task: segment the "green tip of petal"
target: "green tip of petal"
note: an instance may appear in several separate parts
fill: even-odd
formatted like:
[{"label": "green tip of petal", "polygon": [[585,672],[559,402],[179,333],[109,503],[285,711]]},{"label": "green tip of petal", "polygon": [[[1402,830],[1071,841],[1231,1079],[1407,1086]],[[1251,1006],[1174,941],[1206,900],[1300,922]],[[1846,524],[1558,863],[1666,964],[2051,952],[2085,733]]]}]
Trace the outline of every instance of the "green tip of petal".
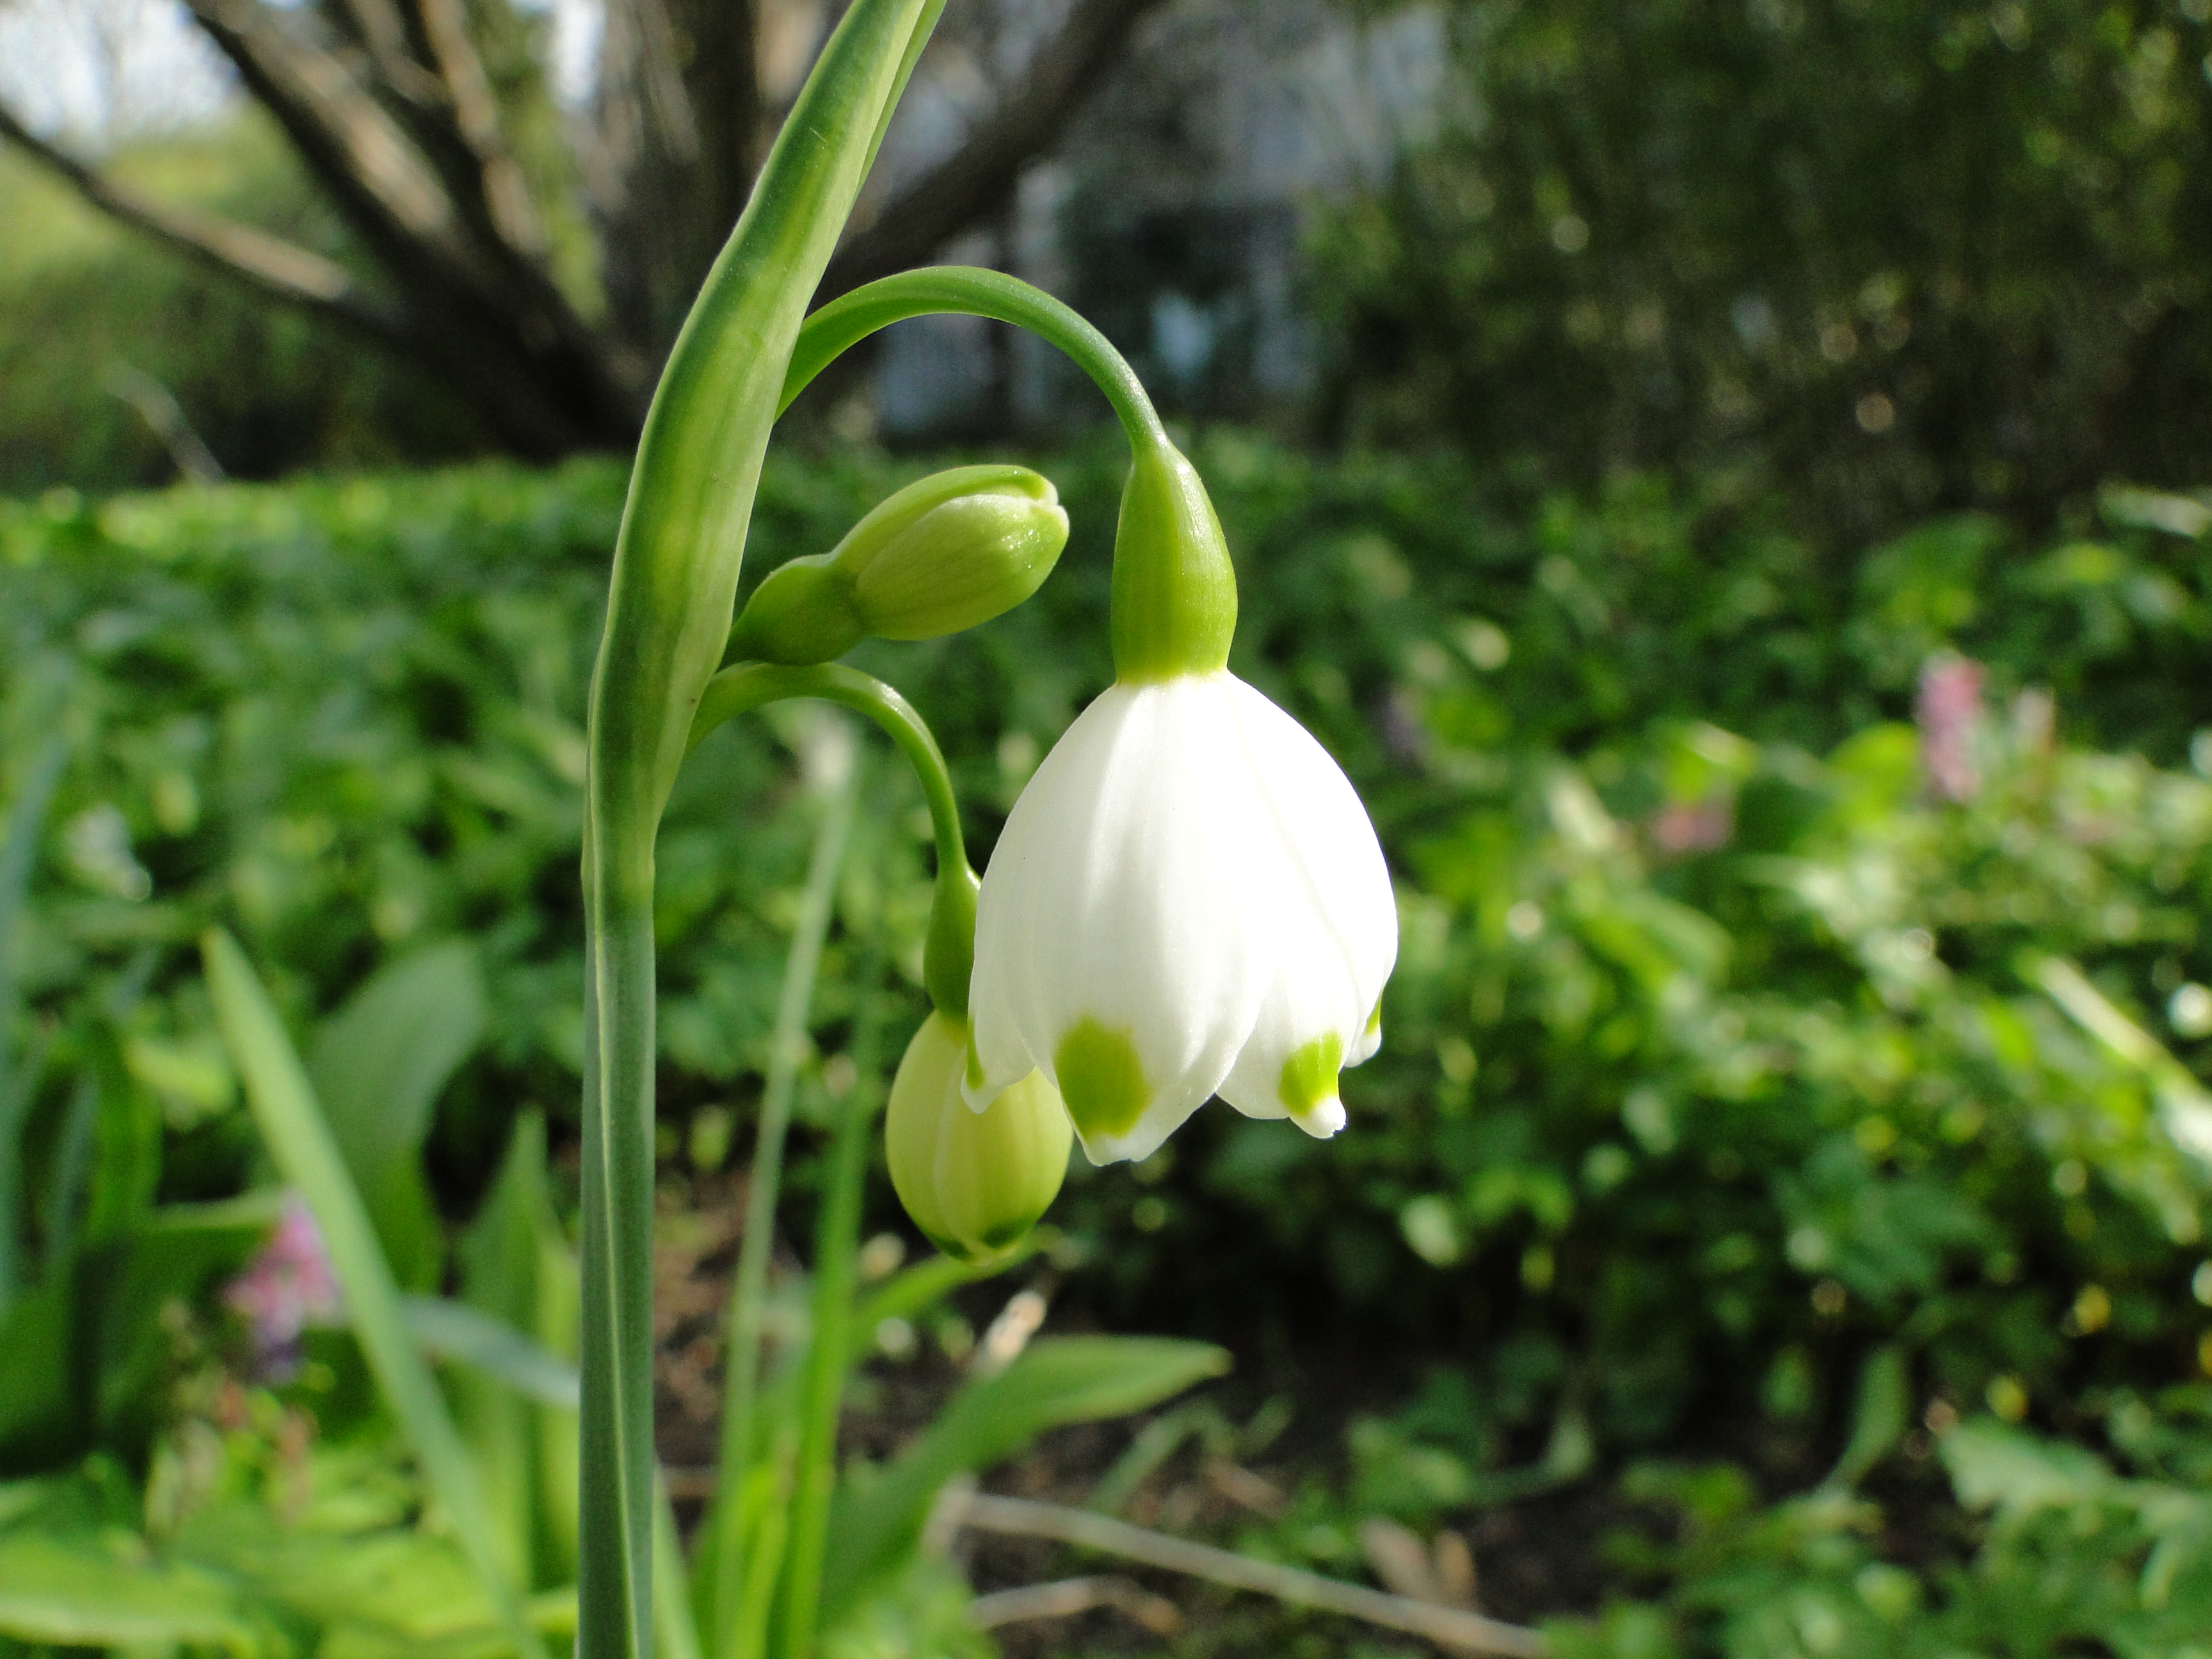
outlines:
[{"label": "green tip of petal", "polygon": [[1382,1023],[1382,1002],[1379,995],[1365,1024],[1364,1035],[1371,1037],[1380,1035]]},{"label": "green tip of petal", "polygon": [[1285,1059],[1279,1079],[1278,1096],[1285,1108],[1295,1118],[1304,1118],[1325,1101],[1336,1097],[1343,1052],[1341,1039],[1331,1031],[1304,1044]]},{"label": "green tip of petal", "polygon": [[1075,1124],[1086,1140],[1124,1137],[1135,1128],[1152,1097],[1130,1031],[1105,1026],[1086,1016],[1069,1029],[1054,1049],[1054,1064],[1060,1094]]}]

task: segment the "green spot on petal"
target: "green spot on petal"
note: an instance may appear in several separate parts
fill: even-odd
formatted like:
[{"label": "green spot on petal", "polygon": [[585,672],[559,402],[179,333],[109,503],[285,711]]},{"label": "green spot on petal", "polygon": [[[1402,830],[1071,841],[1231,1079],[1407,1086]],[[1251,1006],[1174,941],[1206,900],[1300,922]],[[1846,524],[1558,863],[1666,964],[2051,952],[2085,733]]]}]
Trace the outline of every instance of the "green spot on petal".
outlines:
[{"label": "green spot on petal", "polygon": [[1333,1030],[1298,1048],[1285,1060],[1278,1084],[1279,1098],[1292,1116],[1304,1117],[1322,1101],[1335,1095],[1342,1057],[1342,1042]]},{"label": "green spot on petal", "polygon": [[1381,999],[1379,995],[1376,1002],[1366,1023],[1364,1034],[1371,1037],[1380,1032],[1382,1021],[1381,1012]]},{"label": "green spot on petal", "polygon": [[1087,1016],[1070,1028],[1055,1048],[1054,1061],[1060,1094],[1073,1121],[1087,1139],[1125,1136],[1135,1127],[1150,1101],[1151,1092],[1128,1030],[1108,1028]]},{"label": "green spot on petal", "polygon": [[985,1073],[976,1048],[971,1036],[966,1044],[964,1066],[966,1085],[972,1089],[981,1089],[985,1081]]}]

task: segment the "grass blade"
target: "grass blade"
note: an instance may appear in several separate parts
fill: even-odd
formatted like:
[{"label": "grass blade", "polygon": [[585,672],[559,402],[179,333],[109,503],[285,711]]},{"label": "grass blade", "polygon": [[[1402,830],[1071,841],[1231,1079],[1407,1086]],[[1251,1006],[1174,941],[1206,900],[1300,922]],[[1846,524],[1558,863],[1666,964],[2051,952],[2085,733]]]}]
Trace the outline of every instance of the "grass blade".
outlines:
[{"label": "grass blade", "polygon": [[299,1057],[262,985],[237,943],[226,933],[214,929],[201,940],[209,988],[222,1034],[245,1083],[248,1101],[273,1160],[287,1181],[299,1190],[321,1231],[333,1271],[344,1293],[348,1318],[386,1401],[416,1452],[428,1484],[525,1659],[544,1659],[519,1593],[501,1570],[495,1535],[473,1467],[404,1312],[401,1295]]},{"label": "grass blade", "polygon": [[781,990],[753,1164],[747,1188],[744,1227],[727,1317],[728,1349],[715,1505],[707,1547],[715,1553],[712,1580],[717,1587],[709,1641],[716,1653],[726,1652],[738,1622],[738,1602],[747,1591],[743,1502],[758,1437],[763,1312],[783,1147],[820,960],[862,771],[849,725],[836,715],[821,731],[837,734],[843,745],[823,814]]},{"label": "grass blade", "polygon": [[872,1585],[891,1574],[918,1545],[931,1504],[948,1479],[963,1472],[980,1472],[1011,1455],[1048,1428],[1140,1411],[1229,1369],[1229,1354],[1212,1345],[1168,1339],[1094,1337],[1043,1338],[1030,1344],[1009,1368],[995,1376],[970,1380],[916,1439],[866,1481],[851,1483],[839,1492],[819,1612],[825,1624],[834,1625]]},{"label": "grass blade", "polygon": [[799,1431],[788,1549],[778,1622],[781,1659],[811,1659],[815,1650],[821,1583],[836,1471],[836,1434],[851,1359],[860,1213],[877,1109],[882,1099],[880,961],[872,959],[861,976],[852,1051],[857,1081],[836,1127],[826,1195],[817,1222],[811,1334],[799,1400]]},{"label": "grass blade", "polygon": [[528,1401],[560,1408],[575,1410],[580,1397],[580,1376],[573,1364],[556,1355],[503,1321],[465,1304],[439,1297],[408,1295],[401,1297],[401,1310],[406,1325],[421,1346],[441,1358],[465,1364],[501,1382]]},{"label": "grass blade", "polygon": [[686,1584],[682,1544],[665,1477],[656,1470],[654,1486],[653,1541],[654,1553],[653,1613],[656,1642],[661,1659],[702,1659],[702,1651]]}]

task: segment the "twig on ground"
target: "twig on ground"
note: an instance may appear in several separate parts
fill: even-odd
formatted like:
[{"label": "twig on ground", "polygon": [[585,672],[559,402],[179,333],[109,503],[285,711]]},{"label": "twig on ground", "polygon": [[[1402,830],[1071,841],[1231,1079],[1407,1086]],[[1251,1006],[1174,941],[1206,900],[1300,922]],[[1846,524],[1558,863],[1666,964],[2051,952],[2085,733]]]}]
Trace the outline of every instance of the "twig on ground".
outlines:
[{"label": "twig on ground", "polygon": [[1156,1635],[1170,1636],[1181,1627],[1181,1613],[1170,1601],[1149,1593],[1128,1578],[1111,1575],[1079,1577],[1023,1586],[980,1595],[969,1604],[969,1619],[977,1629],[990,1629],[1026,1620],[1074,1616],[1102,1607],[1123,1613]]},{"label": "twig on ground", "polygon": [[983,1494],[948,1492],[944,1501],[957,1524],[986,1531],[1054,1540],[1173,1571],[1413,1634],[1445,1647],[1518,1659],[1543,1659],[1547,1647],[1540,1632],[1468,1612],[1440,1607],[1176,1538],[1087,1510],[1031,1500]]}]

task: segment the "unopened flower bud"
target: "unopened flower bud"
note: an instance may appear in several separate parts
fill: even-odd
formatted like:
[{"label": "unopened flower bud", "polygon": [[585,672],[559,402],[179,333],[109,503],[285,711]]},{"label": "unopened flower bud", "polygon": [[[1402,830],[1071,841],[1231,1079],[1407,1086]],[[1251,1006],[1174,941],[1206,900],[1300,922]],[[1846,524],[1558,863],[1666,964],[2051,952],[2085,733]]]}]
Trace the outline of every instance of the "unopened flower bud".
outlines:
[{"label": "unopened flower bud", "polygon": [[1068,521],[1049,480],[1024,467],[994,465],[957,468],[931,476],[892,495],[865,517],[830,553],[792,562],[772,573],[757,590],[737,622],[731,641],[735,655],[787,665],[821,662],[842,654],[866,635],[912,641],[957,632],[999,615],[1031,595],[1052,568],[1066,541]]},{"label": "unopened flower bud", "polygon": [[1048,1208],[1062,1184],[1072,1142],[1072,1126],[1056,1090],[1036,1071],[1003,1091],[980,1113],[965,1103],[961,1087],[967,1037],[964,1024],[933,1012],[910,1042],[892,1085],[885,1124],[887,1157],[895,1189],[915,1224],[942,1252],[965,1261],[998,1255],[1020,1242]]}]

